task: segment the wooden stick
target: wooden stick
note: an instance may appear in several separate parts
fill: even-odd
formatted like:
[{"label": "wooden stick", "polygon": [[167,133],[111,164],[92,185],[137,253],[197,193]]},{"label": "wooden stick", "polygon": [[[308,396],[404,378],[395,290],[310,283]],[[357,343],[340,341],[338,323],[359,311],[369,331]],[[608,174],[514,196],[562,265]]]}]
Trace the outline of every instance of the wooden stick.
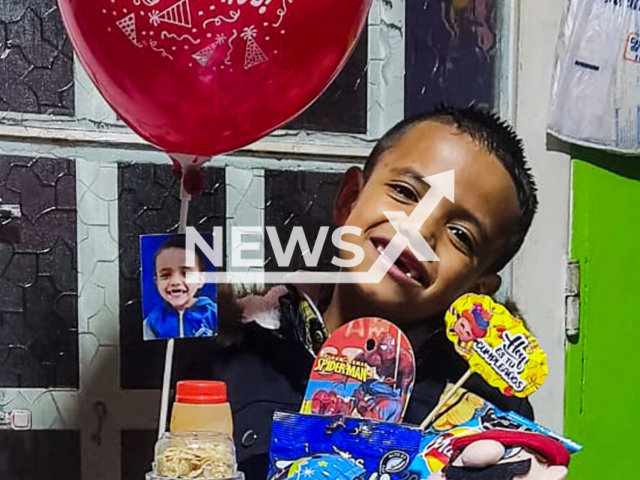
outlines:
[{"label": "wooden stick", "polygon": [[463,385],[469,378],[473,373],[473,372],[470,368],[450,390],[439,402],[436,406],[425,419],[420,426],[421,429],[426,430],[431,424],[434,420],[436,416],[441,409],[455,394]]},{"label": "wooden stick", "polygon": [[161,404],[159,420],[158,434],[158,438],[162,437],[166,430],[168,411],[170,387],[172,367],[174,352],[174,345],[175,341],[171,337],[167,342],[163,380],[161,395]]},{"label": "wooden stick", "polygon": [[181,200],[180,212],[179,223],[179,228],[178,233],[182,234],[186,233],[187,221],[188,218],[189,204],[191,197],[184,189],[184,186],[181,186],[181,190],[180,194]]},{"label": "wooden stick", "polygon": [[[158,438],[165,434],[168,414],[169,396],[171,384],[172,368],[174,353],[174,348],[175,340],[172,338],[167,341],[163,379],[161,395],[161,402],[158,432]],[[191,198],[186,192],[181,184],[181,201],[179,225],[179,233],[183,235],[186,231],[188,212],[189,202]]]}]

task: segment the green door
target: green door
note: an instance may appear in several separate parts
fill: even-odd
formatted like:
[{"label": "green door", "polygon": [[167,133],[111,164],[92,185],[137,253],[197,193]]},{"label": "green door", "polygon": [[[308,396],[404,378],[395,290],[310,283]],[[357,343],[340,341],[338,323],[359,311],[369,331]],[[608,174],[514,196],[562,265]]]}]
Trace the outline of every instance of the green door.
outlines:
[{"label": "green door", "polygon": [[584,445],[584,450],[573,459],[570,480],[640,479],[637,458],[640,453],[640,158],[620,157],[580,148],[574,156],[573,175],[573,194],[572,257],[581,264],[581,294],[580,333],[567,346],[566,408],[565,433]]}]

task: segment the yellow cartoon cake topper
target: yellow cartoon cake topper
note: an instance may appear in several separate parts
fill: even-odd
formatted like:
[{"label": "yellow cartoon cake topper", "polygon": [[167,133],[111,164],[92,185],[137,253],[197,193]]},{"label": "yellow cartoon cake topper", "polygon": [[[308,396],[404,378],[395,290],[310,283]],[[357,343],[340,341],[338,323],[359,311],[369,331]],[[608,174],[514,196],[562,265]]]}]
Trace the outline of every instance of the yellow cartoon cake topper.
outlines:
[{"label": "yellow cartoon cake topper", "polygon": [[548,375],[547,357],[537,341],[525,326],[523,321],[515,317],[502,305],[485,295],[467,294],[457,299],[448,310],[445,317],[447,338],[454,344],[455,349],[469,364],[469,369],[443,397],[420,425],[424,430],[432,424],[438,413],[456,394],[473,373],[479,374],[492,386],[497,388],[507,396],[527,397],[536,391],[544,382]]},{"label": "yellow cartoon cake topper", "polygon": [[499,389],[506,395],[525,397],[535,392],[544,382],[548,374],[548,369],[546,353],[540,348],[539,344],[520,319],[515,318],[505,307],[487,296],[468,294],[455,301],[446,314],[447,337],[454,343],[456,351],[469,362],[470,370],[481,375],[489,384]]}]

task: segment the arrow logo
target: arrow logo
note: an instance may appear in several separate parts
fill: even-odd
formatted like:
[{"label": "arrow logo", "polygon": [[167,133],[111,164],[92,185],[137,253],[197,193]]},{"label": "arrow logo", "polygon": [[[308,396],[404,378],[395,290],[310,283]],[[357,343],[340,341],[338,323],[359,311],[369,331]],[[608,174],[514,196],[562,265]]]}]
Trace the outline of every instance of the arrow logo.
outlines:
[{"label": "arrow logo", "polygon": [[396,230],[396,234],[378,258],[367,274],[372,275],[375,283],[380,282],[384,276],[399,257],[405,248],[409,247],[420,261],[441,261],[421,234],[419,230],[442,199],[446,198],[454,203],[454,169],[443,173],[422,178],[431,187],[415,208],[408,218],[406,213],[398,211],[384,213]]},{"label": "arrow logo", "polygon": [[397,232],[390,242],[381,253],[368,272],[310,272],[306,271],[290,272],[264,272],[251,270],[244,272],[207,272],[207,281],[215,283],[303,283],[317,284],[328,283],[332,284],[341,283],[379,283],[397,260],[406,247],[410,248],[419,261],[441,261],[420,232],[421,228],[443,198],[454,202],[454,169],[442,173],[422,178],[430,186],[429,190],[416,206],[408,217],[405,212],[399,211],[383,212]]}]

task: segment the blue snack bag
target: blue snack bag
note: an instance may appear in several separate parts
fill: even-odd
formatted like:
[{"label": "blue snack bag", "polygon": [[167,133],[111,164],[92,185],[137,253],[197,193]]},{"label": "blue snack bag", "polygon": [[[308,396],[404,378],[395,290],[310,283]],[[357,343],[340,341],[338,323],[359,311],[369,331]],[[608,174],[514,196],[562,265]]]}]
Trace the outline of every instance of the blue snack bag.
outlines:
[{"label": "blue snack bag", "polygon": [[452,444],[454,438],[478,434],[490,430],[502,429],[540,433],[558,441],[571,453],[577,453],[582,447],[578,444],[513,412],[504,412],[480,397],[461,388],[444,407],[432,425],[423,434],[420,452],[415,458],[409,470],[416,478],[423,479],[447,465],[453,453]]},{"label": "blue snack bag", "polygon": [[410,474],[409,467],[415,459],[420,449],[423,432],[418,427],[388,423],[365,419],[346,418],[339,416],[323,416],[275,412],[271,439],[269,480],[419,480]]}]

